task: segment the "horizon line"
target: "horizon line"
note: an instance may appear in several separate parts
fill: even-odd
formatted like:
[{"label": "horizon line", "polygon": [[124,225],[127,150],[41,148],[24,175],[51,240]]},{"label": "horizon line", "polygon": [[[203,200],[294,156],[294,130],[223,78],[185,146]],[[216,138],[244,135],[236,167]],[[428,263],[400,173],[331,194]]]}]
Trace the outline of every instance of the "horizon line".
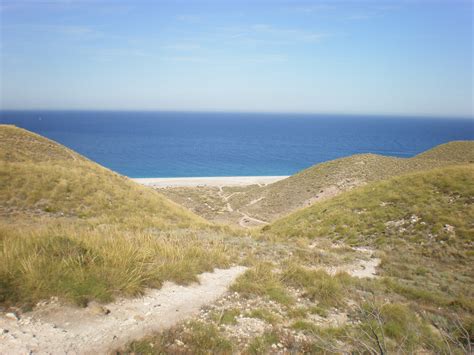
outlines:
[{"label": "horizon line", "polygon": [[22,112],[32,112],[36,111],[41,112],[98,112],[120,112],[151,113],[155,112],[170,113],[204,113],[217,114],[221,113],[232,114],[257,114],[280,115],[286,115],[290,114],[303,116],[312,115],[348,116],[378,116],[387,117],[410,118],[434,118],[469,119],[467,120],[474,119],[474,112],[471,116],[465,115],[451,114],[409,113],[367,113],[345,112],[337,112],[295,111],[262,111],[240,110],[224,110],[202,109],[195,110],[163,109],[120,109],[72,108],[68,109],[64,108],[0,108],[0,112]]}]

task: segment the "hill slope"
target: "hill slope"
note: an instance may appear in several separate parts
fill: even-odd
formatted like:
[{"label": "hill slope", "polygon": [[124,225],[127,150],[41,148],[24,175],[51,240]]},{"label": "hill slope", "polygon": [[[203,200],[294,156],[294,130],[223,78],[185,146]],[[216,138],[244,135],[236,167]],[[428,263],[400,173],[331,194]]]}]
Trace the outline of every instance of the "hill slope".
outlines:
[{"label": "hill slope", "polygon": [[64,216],[74,218],[93,218],[102,223],[126,222],[131,226],[142,226],[148,223],[156,228],[165,229],[177,227],[188,227],[205,226],[205,221],[154,191],[136,184],[130,180],[92,162],[69,149],[43,137],[13,126],[1,125],[0,130],[0,215]]},{"label": "hill slope", "polygon": [[378,295],[385,294],[393,300],[401,298],[412,304],[411,309],[421,310],[430,323],[441,329],[449,322],[455,324],[446,331],[452,334],[452,339],[459,337],[465,339],[458,342],[466,349],[470,349],[474,325],[474,275],[471,268],[474,262],[474,165],[468,164],[434,169],[429,171],[413,173],[370,184],[342,194],[330,200],[319,203],[290,215],[265,228],[266,232],[282,238],[295,237],[305,237],[315,240],[328,238],[339,243],[375,248],[382,260],[379,271],[383,278],[373,293]]},{"label": "hill slope", "polygon": [[433,159],[445,161],[460,162],[458,163],[467,162],[474,163],[474,141],[454,141],[444,144],[442,144],[420,154],[413,158],[420,159]]},{"label": "hill slope", "polygon": [[[277,221],[263,229],[263,235],[254,234],[258,240],[249,270],[232,285],[233,295],[199,316],[198,321],[141,341],[132,343],[129,352],[157,353],[176,352],[177,339],[190,352],[217,352],[270,353],[277,351],[296,353],[447,354],[471,354],[474,329],[474,275],[472,269],[474,262],[474,164],[463,164],[406,174],[383,181],[372,182],[313,205]],[[255,322],[262,331],[253,333],[247,341],[235,337],[240,323],[248,330]]]},{"label": "hill slope", "polygon": [[474,262],[474,165],[468,164],[447,167],[409,174],[368,185],[340,195],[330,200],[319,203],[290,215],[265,228],[268,233],[287,238],[292,236],[314,238],[322,237],[352,245],[375,247],[382,255],[381,274],[386,276],[386,287],[419,304],[430,309],[435,306],[446,312],[456,311],[460,317],[468,316],[473,327],[474,301],[472,266]]},{"label": "hill slope", "polygon": [[463,142],[453,142],[441,145],[410,159],[399,158],[368,154],[356,155],[319,164],[302,171],[288,178],[264,187],[255,186],[231,197],[229,201],[233,207],[253,217],[267,221],[272,221],[295,210],[311,205],[315,202],[327,199],[352,188],[374,181],[378,181],[409,172],[425,170],[457,163],[474,161],[474,142],[470,141]]},{"label": "hill slope", "polygon": [[[358,188],[296,212],[276,221],[264,229],[281,236],[299,236],[316,237],[322,235],[332,237],[337,240],[342,239],[347,242],[366,245],[370,244],[381,245],[387,243],[392,239],[396,242],[406,235],[413,239],[415,234],[421,243],[430,235],[439,234],[448,238],[450,233],[445,226],[452,225],[457,238],[447,239],[445,243],[468,243],[459,249],[468,247],[474,231],[472,223],[474,219],[474,165],[468,164],[441,168],[404,175]],[[433,240],[429,242],[438,245],[440,240]],[[407,227],[415,223],[416,229]],[[392,227],[406,226],[406,228],[392,228]]]},{"label": "hill slope", "polygon": [[22,305],[28,308],[39,300],[55,296],[84,305],[91,300],[109,301],[118,295],[137,295],[148,287],[159,287],[167,280],[183,283],[194,281],[199,273],[212,270],[215,266],[226,266],[229,259],[229,248],[224,245],[219,230],[184,208],[168,200],[156,191],[139,185],[109,170],[50,140],[16,127],[0,125],[0,305]]}]

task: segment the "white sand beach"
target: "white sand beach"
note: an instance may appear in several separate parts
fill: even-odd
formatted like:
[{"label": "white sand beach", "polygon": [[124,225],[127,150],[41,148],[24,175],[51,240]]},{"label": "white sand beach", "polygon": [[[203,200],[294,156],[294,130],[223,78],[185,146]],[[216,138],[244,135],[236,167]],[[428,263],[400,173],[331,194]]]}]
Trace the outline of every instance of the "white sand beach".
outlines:
[{"label": "white sand beach", "polygon": [[188,177],[166,178],[133,178],[132,180],[143,185],[161,188],[172,187],[185,187],[208,186],[244,186],[257,184],[262,185],[266,185],[286,178],[289,176],[231,176],[227,177]]}]

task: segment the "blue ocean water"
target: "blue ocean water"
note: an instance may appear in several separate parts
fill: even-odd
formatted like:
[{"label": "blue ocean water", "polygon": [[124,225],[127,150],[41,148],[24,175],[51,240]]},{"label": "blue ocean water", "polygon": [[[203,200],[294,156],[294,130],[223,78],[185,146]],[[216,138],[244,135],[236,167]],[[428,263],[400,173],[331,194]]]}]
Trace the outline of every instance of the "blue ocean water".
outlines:
[{"label": "blue ocean water", "polygon": [[279,175],[289,175],[317,163],[354,154],[367,152],[401,157],[410,157],[439,144],[454,140],[474,140],[474,119],[393,117],[246,113],[136,112],[90,111],[0,111],[0,123],[14,124],[45,136],[67,146],[93,160],[128,177],[175,177],[214,176]]}]

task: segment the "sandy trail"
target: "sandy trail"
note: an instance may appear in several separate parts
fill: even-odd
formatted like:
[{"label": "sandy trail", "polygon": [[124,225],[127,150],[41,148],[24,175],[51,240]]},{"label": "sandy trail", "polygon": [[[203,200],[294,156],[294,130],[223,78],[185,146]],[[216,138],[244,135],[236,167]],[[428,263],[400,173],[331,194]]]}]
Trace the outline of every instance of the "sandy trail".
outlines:
[{"label": "sandy trail", "polygon": [[23,314],[19,321],[0,315],[0,354],[90,354],[107,353],[125,345],[130,341],[169,327],[197,313],[202,306],[213,302],[225,294],[230,284],[241,274],[245,271],[245,267],[237,266],[229,269],[217,269],[211,273],[204,273],[199,276],[200,284],[193,284],[189,286],[179,286],[168,282],[159,290],[149,290],[143,297],[132,299],[122,299],[105,306],[111,312],[107,314],[90,308],[83,309],[56,305],[47,305],[39,308],[32,312]]}]

